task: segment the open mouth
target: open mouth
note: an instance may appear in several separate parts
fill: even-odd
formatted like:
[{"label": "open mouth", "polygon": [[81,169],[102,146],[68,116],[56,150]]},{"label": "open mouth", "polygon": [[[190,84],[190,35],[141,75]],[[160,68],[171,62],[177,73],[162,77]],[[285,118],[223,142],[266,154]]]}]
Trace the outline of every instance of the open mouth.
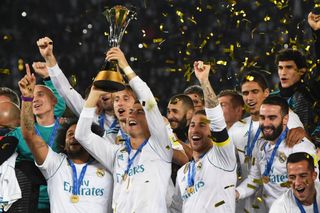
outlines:
[{"label": "open mouth", "polygon": [[256,105],[256,103],[252,102],[251,102],[247,104],[249,108],[254,108]]},{"label": "open mouth", "polygon": [[296,188],[296,191],[300,194],[304,192],[305,190],[305,188]]},{"label": "open mouth", "polygon": [[118,110],[119,115],[124,115],[122,114],[126,111],[124,109],[120,108]]},{"label": "open mouth", "polygon": [[135,120],[131,120],[128,122],[129,126],[133,126],[137,125],[136,121]]},{"label": "open mouth", "polygon": [[35,104],[33,105],[34,109],[38,109],[41,105],[42,104]]},{"label": "open mouth", "polygon": [[194,135],[190,138],[194,141],[198,141],[202,138],[201,137],[197,135]]}]

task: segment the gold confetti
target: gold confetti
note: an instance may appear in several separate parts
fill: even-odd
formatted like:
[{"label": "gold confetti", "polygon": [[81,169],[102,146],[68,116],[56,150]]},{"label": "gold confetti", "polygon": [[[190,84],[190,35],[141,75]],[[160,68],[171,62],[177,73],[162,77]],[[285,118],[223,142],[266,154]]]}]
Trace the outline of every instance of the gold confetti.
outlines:
[{"label": "gold confetti", "polygon": [[69,79],[69,81],[72,87],[75,87],[77,84],[77,79],[76,75],[71,75]]},{"label": "gold confetti", "polygon": [[214,205],[214,207],[217,207],[222,205],[225,204],[225,201],[223,200],[219,202]]},{"label": "gold confetti", "polygon": [[219,60],[215,63],[217,64],[226,66],[227,65],[227,61]]},{"label": "gold confetti", "polygon": [[8,75],[12,73],[11,72],[10,69],[6,68],[0,68],[0,74]]},{"label": "gold confetti", "polygon": [[251,184],[247,184],[247,187],[252,189],[255,190],[256,188],[257,187]]},{"label": "gold confetti", "polygon": [[159,43],[163,41],[163,38],[155,38],[154,40],[153,38],[153,43]]}]

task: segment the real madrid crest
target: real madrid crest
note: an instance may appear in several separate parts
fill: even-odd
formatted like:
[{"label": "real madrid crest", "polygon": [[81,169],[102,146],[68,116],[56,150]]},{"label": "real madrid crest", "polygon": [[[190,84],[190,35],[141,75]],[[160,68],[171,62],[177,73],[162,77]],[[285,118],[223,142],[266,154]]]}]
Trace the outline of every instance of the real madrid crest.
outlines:
[{"label": "real madrid crest", "polygon": [[285,163],[287,159],[287,157],[284,152],[279,152],[279,160],[281,163]]},{"label": "real madrid crest", "polygon": [[105,172],[103,168],[97,168],[96,173],[97,176],[99,177],[103,177],[105,174]]}]

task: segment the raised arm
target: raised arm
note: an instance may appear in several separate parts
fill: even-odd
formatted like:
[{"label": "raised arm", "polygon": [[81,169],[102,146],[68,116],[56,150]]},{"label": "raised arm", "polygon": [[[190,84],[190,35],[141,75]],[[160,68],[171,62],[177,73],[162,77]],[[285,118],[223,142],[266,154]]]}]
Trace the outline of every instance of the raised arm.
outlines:
[{"label": "raised arm", "polygon": [[136,94],[145,112],[146,118],[151,136],[156,140],[149,140],[151,146],[156,149],[158,154],[166,160],[171,161],[172,159],[172,153],[171,144],[168,136],[166,133],[166,126],[155,99],[150,89],[147,84],[138,77],[128,64],[123,53],[120,49],[115,47],[110,49],[107,53],[106,60],[117,60],[120,67],[128,78],[130,86]]},{"label": "raised arm", "polygon": [[68,106],[75,115],[79,116],[84,104],[84,100],[80,94],[71,86],[68,80],[58,65],[55,57],[53,51],[53,43],[51,39],[47,37],[45,37],[38,40],[37,43],[40,53],[45,60],[45,63],[41,62],[37,62],[33,64],[33,67],[38,74],[42,73],[46,73],[46,75],[50,77],[51,81],[53,85],[58,92],[62,97]]},{"label": "raised arm", "polygon": [[22,134],[33,155],[35,160],[38,165],[42,165],[45,160],[48,153],[48,146],[42,138],[37,135],[34,129],[34,117],[32,109],[33,102],[33,94],[35,86],[36,80],[34,74],[31,74],[30,69],[28,64],[26,64],[26,69],[27,73],[18,83],[22,96],[21,122],[21,128]]}]

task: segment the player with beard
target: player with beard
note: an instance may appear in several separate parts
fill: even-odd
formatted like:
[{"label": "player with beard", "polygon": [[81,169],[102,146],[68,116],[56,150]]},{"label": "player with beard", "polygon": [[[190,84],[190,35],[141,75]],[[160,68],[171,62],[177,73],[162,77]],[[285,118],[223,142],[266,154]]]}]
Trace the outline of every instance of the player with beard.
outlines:
[{"label": "player with beard", "polygon": [[200,110],[204,110],[204,95],[201,86],[197,85],[191,85],[185,89],[183,93],[186,95],[187,95],[192,99],[194,107],[194,111],[196,112]]},{"label": "player with beard", "polygon": [[[53,53],[53,43],[51,39],[47,37],[38,39],[37,44],[39,47],[39,51],[42,56],[45,60],[45,63],[41,62],[35,62],[33,65],[34,70],[43,78],[50,77],[55,87],[58,91],[65,101],[67,105],[76,116],[79,116],[83,107],[85,101],[82,97],[70,84],[68,80],[58,65],[55,57]],[[94,122],[105,130],[105,137],[110,137],[114,139],[120,128],[119,123],[114,114],[112,97],[112,93],[106,93],[101,96],[97,104],[97,110],[95,116]]]},{"label": "player with beard", "polygon": [[[32,99],[34,98],[35,82],[35,76],[30,74],[30,70],[27,69],[27,74],[19,81],[19,85],[22,96],[21,125],[21,131],[34,157],[36,164],[40,169],[47,181],[50,204],[50,212],[86,212],[90,211],[99,212],[111,212],[111,208],[112,178],[111,174],[103,169],[102,165],[95,161],[83,147],[75,140],[74,135],[76,127],[76,122],[64,125],[59,131],[56,143],[59,154],[53,151],[49,145],[35,132],[34,123],[34,117],[32,109]],[[99,127],[96,124],[93,128],[95,133],[102,135]]]},{"label": "player with beard", "polygon": [[252,165],[248,176],[237,188],[237,198],[242,199],[252,195],[261,183],[262,187],[263,199],[267,209],[271,206],[275,199],[277,198],[287,190],[288,182],[288,177],[285,163],[288,156],[293,153],[304,151],[313,156],[317,154],[314,146],[307,138],[303,138],[301,142],[289,148],[286,144],[286,137],[288,130],[287,123],[288,125],[288,117],[289,107],[287,102],[280,97],[267,97],[262,103],[260,108],[259,123],[263,138],[258,139],[252,153]]},{"label": "player with beard", "polygon": [[204,65],[202,61],[196,61],[194,65],[195,74],[199,81],[204,92],[205,111],[198,111],[193,115],[189,126],[188,135],[188,139],[193,149],[193,160],[182,167],[178,172],[176,183],[176,191],[174,199],[175,210],[185,212],[235,212],[235,199],[236,169],[236,163],[235,148],[227,133],[226,124],[223,115],[222,109],[217,97],[210,84],[209,77],[210,65]]},{"label": "player with beard", "polygon": [[317,182],[317,174],[314,169],[314,158],[307,153],[303,152],[295,153],[289,155],[287,161],[287,166],[288,178],[291,184],[291,188],[276,200],[271,207],[269,212],[272,213],[285,212],[289,213],[300,212],[319,212],[320,200],[320,185],[318,180]]}]

